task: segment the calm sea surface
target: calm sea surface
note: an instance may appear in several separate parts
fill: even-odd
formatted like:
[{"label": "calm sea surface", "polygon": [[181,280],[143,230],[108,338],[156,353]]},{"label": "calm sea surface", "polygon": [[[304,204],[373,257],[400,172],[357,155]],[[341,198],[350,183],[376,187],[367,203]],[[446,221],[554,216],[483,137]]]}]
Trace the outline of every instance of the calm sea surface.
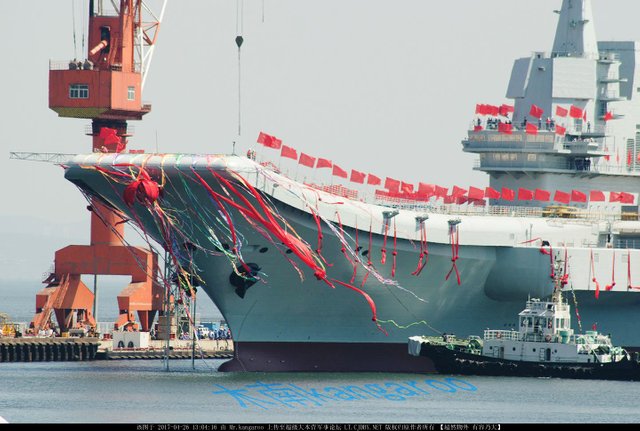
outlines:
[{"label": "calm sea surface", "polygon": [[[319,373],[217,373],[221,360],[197,360],[194,371],[189,360],[175,360],[170,362],[170,371],[166,373],[161,360],[124,360],[72,363],[0,363],[0,416],[11,422],[259,422],[372,422],[376,423],[451,422],[593,422],[600,423],[623,422],[640,422],[640,410],[637,405],[640,383],[519,378],[499,378],[373,373]],[[7,312],[17,321],[31,320],[35,293],[41,286],[0,283],[0,312]],[[101,322],[116,319],[115,296],[123,286],[104,287],[100,304]],[[206,297],[200,303],[203,320],[220,318],[219,313]]]},{"label": "calm sea surface", "polygon": [[160,360],[102,361],[78,363],[0,363],[0,415],[10,422],[260,422],[411,422],[640,422],[640,410],[637,406],[638,383],[549,379],[466,377],[398,374],[218,373],[215,369],[222,361],[196,361],[196,371],[191,369],[191,361],[171,361],[170,372],[164,371]]}]

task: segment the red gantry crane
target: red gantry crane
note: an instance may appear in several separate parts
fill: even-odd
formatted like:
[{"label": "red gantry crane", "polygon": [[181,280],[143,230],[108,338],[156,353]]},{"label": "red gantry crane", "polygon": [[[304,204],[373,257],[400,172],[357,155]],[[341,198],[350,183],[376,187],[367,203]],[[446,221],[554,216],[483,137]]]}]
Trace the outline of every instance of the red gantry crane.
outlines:
[{"label": "red gantry crane", "polygon": [[[81,61],[76,59],[61,64],[51,63],[49,77],[49,107],[61,117],[91,119],[92,148],[94,152],[123,152],[126,148],[129,135],[127,124],[129,120],[139,120],[151,110],[151,106],[142,102],[141,96],[167,0],[161,1],[160,13],[156,16],[144,0],[110,0],[108,11],[102,0],[89,0],[88,47],[87,58]],[[94,198],[88,208],[92,211],[90,245],[71,245],[56,251],[54,269],[45,281],[48,285],[36,295],[36,314],[32,322],[35,331],[47,327],[53,312],[62,333],[76,327],[95,328],[97,275],[131,275],[131,282],[117,297],[120,314],[115,328],[138,329],[134,312],[138,313],[141,330],[148,331],[157,311],[162,309],[162,288],[157,284],[155,276],[158,272],[158,256],[148,249],[123,245],[124,221],[104,203]],[[94,275],[94,293],[81,280],[82,274]]]}]

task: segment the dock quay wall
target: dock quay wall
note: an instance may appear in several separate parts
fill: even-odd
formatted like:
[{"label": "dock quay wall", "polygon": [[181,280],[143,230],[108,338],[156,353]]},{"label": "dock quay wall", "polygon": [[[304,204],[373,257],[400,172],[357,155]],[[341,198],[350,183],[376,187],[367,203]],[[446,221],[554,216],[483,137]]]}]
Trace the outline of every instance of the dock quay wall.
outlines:
[{"label": "dock quay wall", "polygon": [[98,339],[94,338],[83,338],[79,339],[71,338],[0,338],[0,363],[5,362],[30,362],[53,361],[86,361],[96,359],[99,343]]}]

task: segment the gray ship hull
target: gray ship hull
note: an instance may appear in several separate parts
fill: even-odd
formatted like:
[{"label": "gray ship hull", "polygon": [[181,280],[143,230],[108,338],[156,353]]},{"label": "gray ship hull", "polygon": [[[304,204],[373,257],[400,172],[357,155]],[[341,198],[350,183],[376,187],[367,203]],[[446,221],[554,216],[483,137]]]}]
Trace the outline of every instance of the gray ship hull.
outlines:
[{"label": "gray ship hull", "polygon": [[[543,297],[551,294],[553,285],[548,277],[549,258],[536,247],[510,247],[498,244],[494,237],[487,235],[488,245],[473,244],[478,232],[468,232],[469,242],[461,241],[457,265],[460,271],[461,285],[457,283],[455,274],[444,280],[452,265],[451,245],[434,228],[430,231],[436,239],[429,242],[429,261],[419,276],[411,275],[418,263],[419,251],[415,238],[398,237],[396,279],[401,287],[382,283],[358,264],[354,278],[354,267],[341,251],[342,245],[334,231],[324,228],[322,254],[327,263],[327,273],[331,278],[360,287],[370,295],[377,307],[377,325],[372,320],[372,310],[362,295],[338,285],[333,288],[315,278],[312,271],[280,245],[268,241],[238,213],[231,211],[236,230],[242,235],[242,259],[261,268],[261,280],[240,294],[232,281],[232,268],[226,256],[194,251],[193,260],[204,283],[203,288],[219,309],[231,328],[235,344],[235,358],[220,369],[231,371],[422,371],[433,369],[427,360],[407,356],[406,340],[410,335],[452,333],[462,336],[479,333],[486,327],[510,329],[516,323],[514,319],[527,296]],[[579,310],[586,320],[602,322],[601,330],[615,333],[615,343],[640,347],[640,334],[637,327],[638,296],[621,292],[608,295],[596,302],[590,291],[578,291]],[[66,169],[66,177],[90,195],[97,196],[137,221],[161,245],[163,240],[153,216],[140,205],[129,208],[122,199],[123,184],[115,184],[102,174],[79,163]],[[268,193],[269,187],[265,185],[262,192],[294,231],[314,248],[319,237],[313,215],[291,202]],[[165,167],[164,173],[169,179],[161,205],[186,214],[185,200],[178,198],[186,193],[187,183],[177,180],[184,173]],[[372,230],[371,260],[382,277],[391,280],[391,240],[387,237],[387,264],[380,263],[384,239],[381,228],[375,226]],[[355,224],[348,216],[349,209],[343,201],[344,233],[364,264],[369,247],[369,229],[358,231],[359,245],[355,244]],[[207,244],[207,226],[195,217],[188,217],[189,241],[203,247]],[[206,190],[202,187],[189,190],[195,202],[211,202]],[[287,259],[297,263],[304,277],[304,281]],[[223,193],[217,181],[209,181],[210,186]],[[256,172],[242,174],[246,178],[259,177]],[[371,221],[365,219],[359,224],[369,226]],[[463,219],[462,225],[474,223]],[[487,219],[487,230],[492,221]]]}]

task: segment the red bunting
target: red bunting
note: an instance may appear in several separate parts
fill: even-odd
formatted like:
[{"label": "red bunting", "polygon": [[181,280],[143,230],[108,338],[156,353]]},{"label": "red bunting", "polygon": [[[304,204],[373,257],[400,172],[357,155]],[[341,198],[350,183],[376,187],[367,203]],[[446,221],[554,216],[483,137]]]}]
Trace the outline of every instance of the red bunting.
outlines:
[{"label": "red bunting", "polygon": [[485,198],[484,190],[471,186],[469,189],[468,194],[468,198],[471,200],[481,200]]},{"label": "red bunting", "polygon": [[316,162],[316,158],[310,156],[304,153],[301,153],[299,161],[299,164],[312,168],[313,168]]},{"label": "red bunting", "polygon": [[558,125],[556,125],[555,128],[555,133],[560,136],[565,136],[566,134],[566,128]]},{"label": "red bunting", "polygon": [[556,106],[556,116],[564,118],[567,116],[569,111],[567,109],[563,108],[560,106]]},{"label": "red bunting", "polygon": [[537,135],[538,133],[538,127],[530,123],[529,122],[526,126],[526,133],[532,135]]},{"label": "red bunting", "polygon": [[489,199],[500,199],[501,195],[500,192],[491,187],[486,187],[485,190],[485,197]]},{"label": "red bunting", "polygon": [[571,105],[569,113],[570,117],[576,119],[581,119],[583,116],[583,110],[573,105]]},{"label": "red bunting", "polygon": [[603,192],[602,191],[598,191],[592,190],[590,193],[589,200],[593,202],[598,202],[605,201],[605,196]]},{"label": "red bunting", "polygon": [[554,201],[566,204],[569,204],[571,198],[571,194],[561,191],[557,190],[555,193],[554,197]]},{"label": "red bunting", "polygon": [[343,178],[348,178],[348,174],[345,170],[341,169],[338,165],[334,164],[333,163],[332,175],[335,176]]},{"label": "red bunting", "polygon": [[606,122],[612,120],[614,117],[613,113],[610,111],[604,115],[603,120]]},{"label": "red bunting", "polygon": [[536,105],[532,103],[529,115],[536,118],[540,119],[542,116],[544,112],[544,110]]},{"label": "red bunting", "polygon": [[538,189],[536,189],[534,195],[534,200],[542,202],[548,202],[550,199],[550,192],[546,190]]},{"label": "red bunting", "polygon": [[333,164],[330,160],[322,158],[318,158],[317,161],[316,167],[317,169],[322,168],[332,168]]},{"label": "red bunting", "polygon": [[528,201],[533,200],[534,195],[532,191],[527,189],[521,188],[519,188],[518,193],[518,200],[523,201]]},{"label": "red bunting", "polygon": [[350,181],[356,183],[363,184],[365,180],[366,176],[366,174],[353,169],[351,171]]},{"label": "red bunting", "polygon": [[501,133],[508,134],[512,134],[513,126],[512,124],[504,123],[503,124],[502,122],[498,124],[498,131]]},{"label": "red bunting", "polygon": [[384,185],[385,188],[390,191],[394,191],[398,192],[400,188],[400,181],[394,179],[389,177],[386,177]]},{"label": "red bunting", "polygon": [[513,201],[515,198],[515,192],[511,189],[503,187],[501,190],[501,195],[503,200],[509,201]]},{"label": "red bunting", "polygon": [[380,185],[381,183],[381,179],[378,177],[372,174],[368,174],[367,177],[367,184],[370,185]]},{"label": "red bunting", "polygon": [[571,197],[571,201],[576,202],[587,202],[587,198],[586,194],[577,190],[572,190]]},{"label": "red bunting", "polygon": [[282,157],[293,159],[297,161],[298,157],[296,149],[283,145],[281,149],[281,157]]},{"label": "red bunting", "polygon": [[142,168],[136,180],[131,182],[125,189],[123,193],[123,198],[126,204],[130,207],[134,204],[136,200],[145,205],[151,205],[159,198],[160,192],[160,188],[157,182],[151,179],[147,173]]}]

